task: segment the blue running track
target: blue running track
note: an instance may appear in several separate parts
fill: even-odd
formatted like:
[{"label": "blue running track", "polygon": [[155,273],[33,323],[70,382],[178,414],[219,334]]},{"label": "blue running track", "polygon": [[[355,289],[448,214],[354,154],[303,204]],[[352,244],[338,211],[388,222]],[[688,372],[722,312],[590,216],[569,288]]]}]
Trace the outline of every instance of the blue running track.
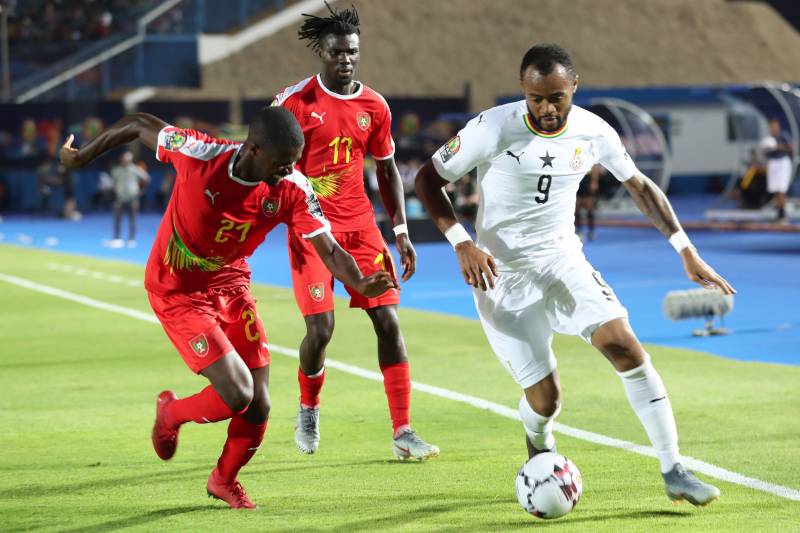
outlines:
[{"label": "blue running track", "polygon": [[[596,239],[583,248],[588,258],[613,288],[629,311],[633,327],[642,341],[660,345],[694,349],[733,359],[800,365],[800,234],[741,233],[689,231],[690,235],[706,260],[726,277],[738,291],[734,309],[725,319],[724,326],[733,331],[728,337],[692,338],[691,329],[703,327],[703,320],[672,322],[663,316],[662,301],[667,291],[695,287],[685,278],[680,260],[662,236],[654,229],[601,228]],[[110,214],[89,215],[79,222],[21,216],[8,216],[0,225],[0,242],[23,245],[82,255],[129,261],[144,265],[161,216],[147,213],[140,217],[138,247],[113,249],[101,245],[109,237],[112,223]],[[461,280],[454,254],[448,244],[418,244],[419,263],[417,273],[403,288],[403,306],[477,319],[470,290]],[[250,260],[254,282],[290,287],[291,281],[287,257],[285,231],[278,228]],[[346,295],[338,286],[337,294]]]}]

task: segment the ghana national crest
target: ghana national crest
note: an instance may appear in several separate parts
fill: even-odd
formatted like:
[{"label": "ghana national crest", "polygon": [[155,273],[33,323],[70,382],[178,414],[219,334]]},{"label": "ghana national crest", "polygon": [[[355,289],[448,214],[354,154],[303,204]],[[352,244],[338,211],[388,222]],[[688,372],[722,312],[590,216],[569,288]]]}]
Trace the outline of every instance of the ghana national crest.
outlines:
[{"label": "ghana national crest", "polygon": [[368,129],[371,123],[371,118],[368,112],[356,112],[357,123],[359,128],[365,131]]}]

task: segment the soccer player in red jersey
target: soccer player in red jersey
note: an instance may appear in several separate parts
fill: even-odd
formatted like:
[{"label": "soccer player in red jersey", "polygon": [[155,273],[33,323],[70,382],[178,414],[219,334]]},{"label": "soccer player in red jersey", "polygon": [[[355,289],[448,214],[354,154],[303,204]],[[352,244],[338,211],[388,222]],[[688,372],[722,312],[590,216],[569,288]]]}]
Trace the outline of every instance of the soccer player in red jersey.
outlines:
[{"label": "soccer player in red jersey", "polygon": [[[298,34],[321,57],[321,72],[283,90],[272,103],[290,110],[301,124],[306,141],[298,167],[309,179],[331,224],[334,237],[356,260],[363,272],[385,271],[397,278],[391,254],[376,225],[372,206],[364,190],[364,158],[369,152],[376,161],[381,197],[394,226],[397,247],[403,266],[402,281],[408,280],[416,269],[416,255],[407,232],[402,183],[394,159],[394,144],[391,134],[391,113],[385,100],[376,92],[354,78],[359,58],[359,19],[355,8],[337,11],[326,5],[330,13],[326,18],[308,15]],[[307,333],[301,345],[299,370],[300,402],[295,437],[298,448],[305,453],[315,453],[319,443],[319,394],[325,378],[325,350],[334,330],[333,278],[299,234],[290,232],[289,245],[295,296],[306,323]],[[393,452],[397,458],[421,460],[438,455],[439,449],[421,439],[410,427],[410,381],[408,359],[397,316],[398,290],[392,289],[376,298],[365,298],[346,285],[351,297],[350,307],[365,309],[372,322],[378,339],[378,360],[383,376],[393,429]]]},{"label": "soccer player in red jersey", "polygon": [[385,271],[364,277],[351,257],[331,237],[329,225],[306,178],[293,168],[305,144],[298,121],[285,109],[265,108],[254,116],[245,143],[215,139],[195,130],[176,128],[151,115],[139,113],[125,117],[79,150],[72,147],[73,136],[69,137],[59,153],[66,168],[80,168],[114,147],[137,140],[156,151],[156,158],[176,168],[175,186],[146,266],[145,285],[151,306],[171,341],[191,370],[206,377],[211,384],[193,396],[180,399],[171,391],[164,391],[157,397],[156,420],[152,434],[154,449],[164,461],[175,455],[180,425],[191,421],[202,424],[230,419],[227,442],[207,484],[208,495],[226,501],[233,508],[256,508],[237,479],[239,470],[252,458],[264,438],[270,407],[268,388],[270,358],[265,331],[250,291],[250,270],[246,260],[276,225],[282,222],[310,243],[320,258],[335,276],[367,298],[376,297],[396,285]]}]

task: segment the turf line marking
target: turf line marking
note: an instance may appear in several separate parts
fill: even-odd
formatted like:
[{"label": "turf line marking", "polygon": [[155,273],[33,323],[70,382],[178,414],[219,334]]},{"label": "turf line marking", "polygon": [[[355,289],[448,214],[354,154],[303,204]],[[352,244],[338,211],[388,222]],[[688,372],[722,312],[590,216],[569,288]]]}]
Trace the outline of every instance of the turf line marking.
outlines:
[{"label": "turf line marking", "polygon": [[[153,314],[104,302],[14,276],[0,273],[0,280],[20,287],[78,303],[90,307],[123,315],[142,321],[159,324],[158,320]],[[740,474],[688,456],[682,456],[685,464],[690,469],[721,480],[768,493],[790,500],[800,501],[800,490],[767,482]],[[520,416],[517,410],[485,399],[414,381],[412,386],[415,390],[482,409],[510,419],[520,421]],[[641,445],[569,426],[557,422],[553,425],[555,431],[574,438],[605,446],[624,450],[650,457],[658,457],[653,447]],[[324,366],[367,379],[383,382],[382,374],[328,358]],[[270,351],[298,359],[298,350],[271,344]]]}]

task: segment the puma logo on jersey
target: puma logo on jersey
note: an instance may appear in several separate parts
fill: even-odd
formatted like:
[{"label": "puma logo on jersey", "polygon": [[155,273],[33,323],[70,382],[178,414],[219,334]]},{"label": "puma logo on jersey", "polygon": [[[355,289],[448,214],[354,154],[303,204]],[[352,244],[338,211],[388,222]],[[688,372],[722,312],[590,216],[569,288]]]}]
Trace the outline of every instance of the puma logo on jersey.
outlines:
[{"label": "puma logo on jersey", "polygon": [[515,154],[509,150],[506,150],[505,155],[507,155],[515,159],[516,159],[517,163],[521,165],[520,158],[526,152],[522,152],[518,155]]},{"label": "puma logo on jersey", "polygon": [[323,112],[321,115],[316,112],[311,112],[311,117],[319,119],[320,123],[323,123],[324,125],[324,116],[326,113],[327,112]]},{"label": "puma logo on jersey", "polygon": [[478,124],[485,122],[485,119],[483,114],[480,114],[479,117],[479,119],[477,123]]},{"label": "puma logo on jersey", "polygon": [[209,189],[205,189],[204,194],[210,198],[212,205],[215,205],[215,199],[220,193],[221,192],[212,193]]}]

